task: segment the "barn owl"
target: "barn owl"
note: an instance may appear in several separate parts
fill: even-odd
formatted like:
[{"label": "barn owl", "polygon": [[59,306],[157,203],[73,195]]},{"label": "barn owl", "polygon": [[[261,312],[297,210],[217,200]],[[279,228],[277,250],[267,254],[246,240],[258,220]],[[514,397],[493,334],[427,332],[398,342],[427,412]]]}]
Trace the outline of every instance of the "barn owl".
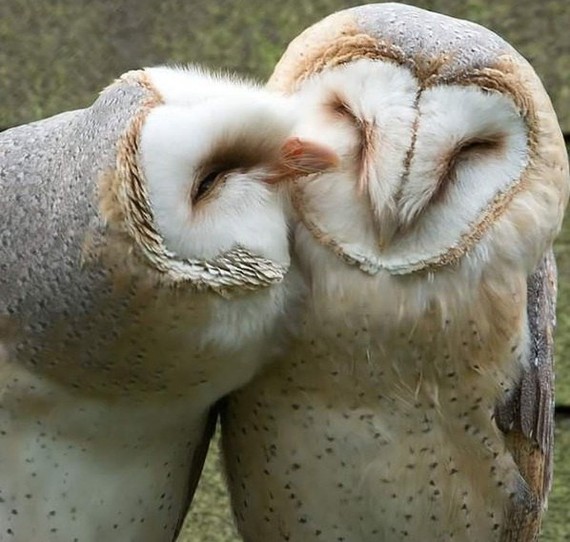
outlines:
[{"label": "barn owl", "polygon": [[0,541],[173,541],[193,492],[210,435],[209,408],[223,395],[248,380],[276,343],[276,328],[292,293],[282,280],[289,265],[288,233],[278,182],[335,166],[336,156],[323,146],[290,136],[297,116],[289,100],[245,82],[192,69],[156,68],[130,72],[106,89],[91,107],[9,130],[0,135],[0,263]]},{"label": "barn owl", "polygon": [[295,230],[295,251],[311,295],[287,353],[227,400],[222,413],[222,446],[234,512],[240,533],[249,542],[535,541],[550,484],[553,421],[552,360],[555,284],[551,245],[560,228],[569,189],[568,165],[563,140],[549,99],[531,66],[500,37],[477,25],[399,4],[376,4],[339,12],[314,25],[293,41],[274,71],[269,87],[296,95],[306,110],[297,134],[332,147],[340,155],[340,169],[299,179],[290,185],[298,220]]}]

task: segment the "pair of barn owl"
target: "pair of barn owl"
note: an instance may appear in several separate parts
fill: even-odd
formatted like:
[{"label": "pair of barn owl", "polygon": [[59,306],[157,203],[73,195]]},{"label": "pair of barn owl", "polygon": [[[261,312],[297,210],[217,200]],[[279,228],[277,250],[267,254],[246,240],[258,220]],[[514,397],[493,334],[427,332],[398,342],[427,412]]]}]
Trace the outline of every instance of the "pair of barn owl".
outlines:
[{"label": "pair of barn owl", "polygon": [[[212,425],[210,410],[216,400],[252,380],[223,404],[222,419],[224,453],[235,515],[247,541],[521,540],[535,529],[548,485],[552,409],[548,369],[539,363],[550,354],[553,268],[548,256],[568,195],[568,172],[556,118],[535,73],[504,41],[478,27],[404,6],[385,4],[340,12],[309,30],[290,47],[266,90],[195,70],[150,69],[125,75],[88,108],[12,130],[0,135],[2,229],[1,326],[0,540],[173,540],[193,492]],[[533,404],[517,387],[538,392],[541,400]]]},{"label": "pair of barn owl", "polygon": [[107,89],[91,107],[9,130],[0,135],[0,540],[23,542],[90,541],[169,541],[175,539],[195,487],[213,425],[210,408],[221,397],[246,382],[271,355],[293,294],[282,280],[290,262],[288,232],[279,184],[294,175],[313,173],[336,165],[336,155],[324,147],[292,136],[297,115],[288,100],[253,85],[195,70],[153,68],[127,74]]}]

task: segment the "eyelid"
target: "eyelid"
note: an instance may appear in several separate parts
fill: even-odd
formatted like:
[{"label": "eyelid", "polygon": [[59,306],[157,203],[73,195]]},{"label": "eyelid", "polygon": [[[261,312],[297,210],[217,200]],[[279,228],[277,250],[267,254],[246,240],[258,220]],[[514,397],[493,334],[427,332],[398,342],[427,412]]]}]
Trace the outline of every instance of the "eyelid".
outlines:
[{"label": "eyelid", "polygon": [[[200,180],[196,183],[191,197],[193,202],[196,203],[207,197],[220,183],[226,176],[228,172],[227,170],[218,168],[211,168],[208,173],[202,174],[200,176]],[[208,185],[204,188],[204,184]]]}]

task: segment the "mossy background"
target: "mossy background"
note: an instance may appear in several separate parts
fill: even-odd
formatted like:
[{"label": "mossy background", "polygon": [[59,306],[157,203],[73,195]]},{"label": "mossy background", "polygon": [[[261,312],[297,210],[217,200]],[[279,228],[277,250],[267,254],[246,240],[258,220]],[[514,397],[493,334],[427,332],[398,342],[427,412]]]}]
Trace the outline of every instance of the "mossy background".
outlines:
[{"label": "mossy background", "polygon": [[[234,70],[264,79],[268,76],[287,43],[304,28],[334,11],[367,2],[355,0],[22,0],[0,0],[0,127],[8,127],[66,110],[85,106],[92,102],[97,92],[118,75],[130,69],[160,63],[183,63],[194,62]],[[567,0],[413,0],[408,2],[421,7],[476,21],[492,29],[514,44],[536,67],[552,97],[565,131],[570,131],[570,11]]]},{"label": "mossy background", "polygon": [[[302,30],[331,12],[367,2],[348,0],[4,0],[0,0],[0,129],[31,121],[63,111],[87,106],[96,98],[98,91],[123,72],[144,66],[167,63],[196,63],[239,72],[262,80],[266,79],[288,42]],[[570,135],[570,6],[568,0],[410,0],[410,4],[479,22],[503,36],[525,55],[536,68],[552,98],[564,132]],[[213,444],[199,489],[180,542],[237,542],[218,463],[217,447]],[[556,247],[559,270],[559,289],[557,347],[557,405],[570,408],[570,220],[568,220]],[[546,542],[570,541],[570,420],[560,416],[557,421],[556,468],[553,493],[542,540]]]}]

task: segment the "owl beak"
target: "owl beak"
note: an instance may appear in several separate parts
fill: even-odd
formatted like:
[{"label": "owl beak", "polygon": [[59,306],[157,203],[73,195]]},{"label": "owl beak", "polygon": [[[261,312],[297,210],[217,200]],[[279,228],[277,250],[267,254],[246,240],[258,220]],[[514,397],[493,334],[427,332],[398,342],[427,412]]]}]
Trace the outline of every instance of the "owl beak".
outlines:
[{"label": "owl beak", "polygon": [[285,141],[280,150],[276,163],[272,169],[271,173],[265,181],[270,184],[276,184],[285,181],[317,173],[321,173],[336,168],[339,164],[340,160],[337,154],[331,149],[319,143],[302,139],[297,137],[291,137]]}]

